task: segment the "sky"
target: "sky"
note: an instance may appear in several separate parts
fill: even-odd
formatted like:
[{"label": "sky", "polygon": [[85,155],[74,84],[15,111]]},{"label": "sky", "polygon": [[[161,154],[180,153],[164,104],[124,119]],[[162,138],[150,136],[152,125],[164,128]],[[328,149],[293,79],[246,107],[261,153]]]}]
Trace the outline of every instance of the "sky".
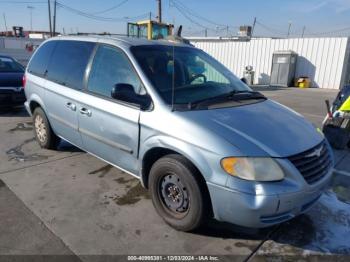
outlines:
[{"label": "sky", "polygon": [[[286,36],[290,24],[290,36],[300,36],[304,30],[305,35],[321,36],[336,35],[350,35],[350,0],[251,0],[247,1],[229,0],[163,0],[163,21],[183,26],[183,31],[185,35],[203,36],[206,28],[208,35],[237,35],[238,25],[252,25],[255,17],[258,19],[253,34],[263,36]],[[66,33],[87,32],[97,33],[104,32],[126,34],[126,20],[134,21],[146,19],[151,11],[153,18],[157,11],[157,0],[58,0],[57,17],[57,30],[63,33],[63,27]],[[15,25],[30,29],[30,12],[32,12],[33,30],[49,30],[47,0],[9,1],[0,0],[0,31],[5,30],[3,15],[5,13],[8,29]],[[75,10],[83,12],[84,16],[78,15]],[[27,8],[34,7],[34,9]]]}]

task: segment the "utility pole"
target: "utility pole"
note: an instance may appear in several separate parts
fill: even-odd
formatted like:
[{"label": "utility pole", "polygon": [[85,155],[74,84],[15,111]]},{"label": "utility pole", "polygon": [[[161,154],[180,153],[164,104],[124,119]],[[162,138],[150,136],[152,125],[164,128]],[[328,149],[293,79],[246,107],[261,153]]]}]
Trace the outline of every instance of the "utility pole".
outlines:
[{"label": "utility pole", "polygon": [[302,38],[304,38],[305,30],[306,30],[306,26],[304,26],[302,32]]},{"label": "utility pole", "polygon": [[55,0],[54,3],[54,7],[53,22],[53,36],[57,35],[56,34],[56,13],[57,5],[57,1]]},{"label": "utility pole", "polygon": [[226,36],[229,37],[229,26],[227,24],[226,29]]},{"label": "utility pole", "polygon": [[149,15],[149,19],[151,22],[152,18],[152,12],[150,12]]},{"label": "utility pole", "polygon": [[3,13],[3,17],[5,26],[6,34],[7,35],[8,30],[7,26],[6,17],[5,13]]},{"label": "utility pole", "polygon": [[254,19],[251,32],[251,37],[253,37],[253,35],[255,27],[257,20],[257,19],[255,16]]},{"label": "utility pole", "polygon": [[207,37],[207,28],[205,28],[205,37]]},{"label": "utility pole", "polygon": [[48,9],[49,21],[49,25],[50,35],[52,38],[52,30],[51,15],[51,9],[50,0],[48,0]]},{"label": "utility pole", "polygon": [[157,0],[158,2],[158,22],[161,23],[162,21],[162,2],[161,1],[163,0]]},{"label": "utility pole", "polygon": [[289,24],[288,29],[287,38],[289,38],[291,30],[292,23],[290,21]]},{"label": "utility pole", "polygon": [[27,6],[27,7],[30,11],[30,30],[33,31],[32,22],[32,12],[34,8],[33,6]]}]

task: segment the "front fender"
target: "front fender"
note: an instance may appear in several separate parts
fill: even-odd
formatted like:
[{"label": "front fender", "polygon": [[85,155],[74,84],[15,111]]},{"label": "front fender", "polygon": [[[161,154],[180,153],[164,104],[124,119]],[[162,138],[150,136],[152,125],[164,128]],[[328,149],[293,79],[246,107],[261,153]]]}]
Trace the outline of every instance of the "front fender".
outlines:
[{"label": "front fender", "polygon": [[[203,176],[206,182],[210,182],[224,186],[227,180],[227,176],[221,168],[220,163],[222,156],[212,151],[207,150],[199,147],[192,144],[173,137],[162,135],[158,135],[147,138],[143,143],[140,151],[139,158],[141,162],[139,163],[142,167],[142,162],[145,156],[149,150],[156,148],[162,148],[171,150],[176,152],[182,155],[192,162],[197,168]],[[144,177],[141,173],[142,181],[144,181]]]}]

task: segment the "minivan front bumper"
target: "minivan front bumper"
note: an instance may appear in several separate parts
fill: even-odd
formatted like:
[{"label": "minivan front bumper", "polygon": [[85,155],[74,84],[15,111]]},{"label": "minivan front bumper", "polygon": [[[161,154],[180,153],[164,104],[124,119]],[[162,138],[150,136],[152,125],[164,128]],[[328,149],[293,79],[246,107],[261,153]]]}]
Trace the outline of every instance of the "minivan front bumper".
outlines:
[{"label": "minivan front bumper", "polygon": [[277,194],[252,194],[231,189],[231,188],[220,186],[207,182],[213,208],[214,216],[217,220],[231,223],[242,226],[254,228],[261,228],[271,226],[291,219],[305,212],[315,204],[321,195],[328,186],[333,172],[333,168],[331,168],[322,180],[321,180],[315,185],[308,187],[304,187],[304,189],[296,192],[280,192]]}]

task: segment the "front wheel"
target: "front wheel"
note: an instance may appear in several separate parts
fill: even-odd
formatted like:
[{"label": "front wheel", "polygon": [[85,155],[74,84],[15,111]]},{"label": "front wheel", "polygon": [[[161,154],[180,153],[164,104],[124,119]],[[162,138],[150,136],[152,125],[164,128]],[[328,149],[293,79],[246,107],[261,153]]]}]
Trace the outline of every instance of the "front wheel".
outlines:
[{"label": "front wheel", "polygon": [[178,230],[185,231],[191,231],[199,227],[204,221],[207,216],[206,212],[207,212],[204,189],[202,184],[200,181],[198,172],[192,164],[185,158],[179,155],[167,155],[155,162],[150,171],[149,184],[153,204],[159,214],[169,225]]}]

